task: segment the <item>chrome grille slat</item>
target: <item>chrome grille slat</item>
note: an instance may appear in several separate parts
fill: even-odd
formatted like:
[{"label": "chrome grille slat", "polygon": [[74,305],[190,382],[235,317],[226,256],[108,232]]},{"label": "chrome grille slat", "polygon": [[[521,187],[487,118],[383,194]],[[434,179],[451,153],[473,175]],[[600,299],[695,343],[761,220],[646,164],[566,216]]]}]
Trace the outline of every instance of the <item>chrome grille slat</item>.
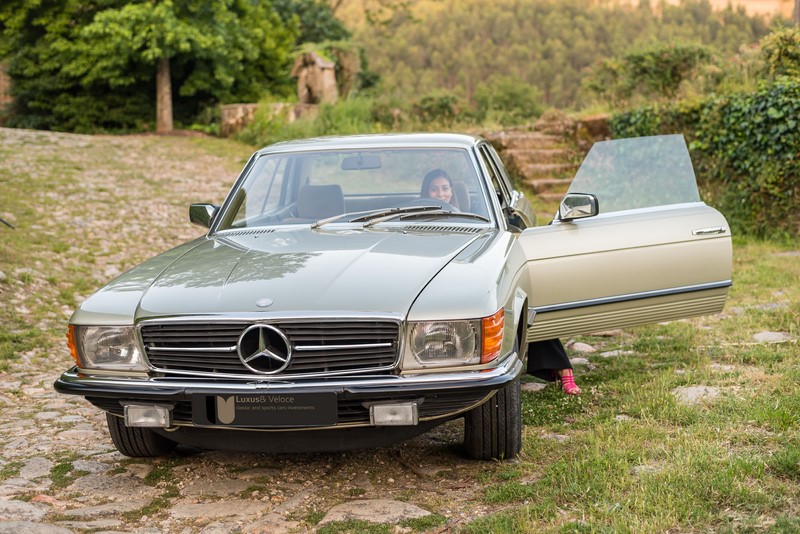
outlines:
[{"label": "chrome grille slat", "polygon": [[[285,322],[277,321],[268,323],[284,332],[293,347],[293,353],[291,365],[277,376],[338,372],[389,372],[397,359],[399,324],[391,321],[372,321],[346,320],[305,322],[294,320]],[[204,323],[171,321],[166,323],[150,322],[143,324],[140,331],[147,357],[155,370],[169,374],[212,374],[216,372],[238,375],[259,376],[243,365],[236,350],[231,351],[231,347],[236,347],[239,336],[252,322]]]}]

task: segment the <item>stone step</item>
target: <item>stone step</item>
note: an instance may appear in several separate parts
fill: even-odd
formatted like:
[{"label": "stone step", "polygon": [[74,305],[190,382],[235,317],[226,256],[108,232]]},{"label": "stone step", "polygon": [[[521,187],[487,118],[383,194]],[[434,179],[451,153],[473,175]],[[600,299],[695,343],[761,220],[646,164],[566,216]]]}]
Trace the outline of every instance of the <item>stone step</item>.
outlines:
[{"label": "stone step", "polygon": [[562,200],[564,196],[565,192],[546,192],[542,193],[535,195],[545,201],[552,202],[558,202]]},{"label": "stone step", "polygon": [[566,148],[520,148],[508,148],[503,152],[503,156],[507,159],[514,160],[517,166],[521,167],[525,165],[539,163],[570,163],[574,158],[574,152]]},{"label": "stone step", "polygon": [[566,192],[572,180],[571,178],[543,178],[541,179],[526,180],[525,183],[531,187],[534,193],[557,192]]},{"label": "stone step", "polygon": [[526,165],[520,169],[525,177],[529,178],[546,177],[550,178],[561,177],[567,177],[572,178],[580,165],[576,163],[537,163]]},{"label": "stone step", "polygon": [[567,146],[570,143],[562,136],[529,131],[506,130],[508,131],[482,132],[478,132],[486,139],[500,152],[509,149],[523,148],[527,149],[532,148],[551,148]]}]

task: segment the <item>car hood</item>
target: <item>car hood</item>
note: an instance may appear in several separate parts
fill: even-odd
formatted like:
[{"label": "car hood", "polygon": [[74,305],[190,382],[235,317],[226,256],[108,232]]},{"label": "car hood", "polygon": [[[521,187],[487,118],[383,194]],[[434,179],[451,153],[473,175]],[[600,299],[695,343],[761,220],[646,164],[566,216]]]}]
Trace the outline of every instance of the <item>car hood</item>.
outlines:
[{"label": "car hood", "polygon": [[[435,275],[461,250],[477,237],[477,233],[442,233],[369,230],[315,231],[305,229],[249,231],[199,239],[179,253],[167,254],[149,260],[117,279],[84,304],[85,311],[99,310],[93,298],[108,302],[111,295],[115,302],[133,304],[131,291],[139,295],[130,320],[181,315],[245,314],[260,313],[291,313],[334,314],[360,312],[405,316],[416,297]],[[120,320],[123,310],[116,309],[116,319]]]}]

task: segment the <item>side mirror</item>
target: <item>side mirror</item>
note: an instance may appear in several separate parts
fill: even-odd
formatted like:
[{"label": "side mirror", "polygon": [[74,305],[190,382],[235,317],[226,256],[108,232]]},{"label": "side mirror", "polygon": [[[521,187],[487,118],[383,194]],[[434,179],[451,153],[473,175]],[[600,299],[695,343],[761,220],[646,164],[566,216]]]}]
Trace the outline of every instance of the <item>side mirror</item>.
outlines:
[{"label": "side mirror", "polygon": [[559,220],[568,222],[577,219],[595,216],[599,213],[599,206],[597,197],[593,194],[577,193],[568,193],[563,199],[559,207]]},{"label": "side mirror", "polygon": [[212,222],[220,207],[210,204],[203,204],[199,203],[190,205],[189,216],[190,222],[197,225],[202,226],[206,228],[210,228]]}]

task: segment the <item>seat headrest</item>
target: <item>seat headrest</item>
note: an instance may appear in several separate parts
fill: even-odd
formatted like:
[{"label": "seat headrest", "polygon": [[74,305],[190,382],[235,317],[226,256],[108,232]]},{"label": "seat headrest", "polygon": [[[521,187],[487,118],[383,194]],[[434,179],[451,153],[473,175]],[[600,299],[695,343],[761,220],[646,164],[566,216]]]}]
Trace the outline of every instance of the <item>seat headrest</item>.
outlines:
[{"label": "seat headrest", "polygon": [[344,202],[343,193],[340,185],[336,184],[330,185],[306,185],[299,191],[297,202],[297,207],[298,217],[317,220],[337,215],[344,213]]}]

